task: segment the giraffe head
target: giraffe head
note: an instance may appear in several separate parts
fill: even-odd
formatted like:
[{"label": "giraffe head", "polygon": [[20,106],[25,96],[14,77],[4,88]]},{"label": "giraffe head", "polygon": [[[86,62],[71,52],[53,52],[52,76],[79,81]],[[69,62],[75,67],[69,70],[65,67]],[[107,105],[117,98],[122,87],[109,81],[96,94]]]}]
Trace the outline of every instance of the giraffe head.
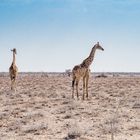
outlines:
[{"label": "giraffe head", "polygon": [[10,51],[13,51],[16,55],[17,53],[16,48],[15,48]]},{"label": "giraffe head", "polygon": [[104,50],[100,45],[98,41],[96,45],[95,44],[96,49],[98,49],[104,51]]}]

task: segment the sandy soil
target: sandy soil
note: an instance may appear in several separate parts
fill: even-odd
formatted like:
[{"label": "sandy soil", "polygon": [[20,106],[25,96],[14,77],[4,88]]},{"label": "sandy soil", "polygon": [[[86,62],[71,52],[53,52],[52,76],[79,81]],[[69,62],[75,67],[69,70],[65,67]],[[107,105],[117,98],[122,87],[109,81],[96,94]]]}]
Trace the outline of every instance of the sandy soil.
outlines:
[{"label": "sandy soil", "polygon": [[81,100],[82,94],[82,82],[80,83],[79,92],[80,96],[80,100],[74,99],[73,101],[71,98],[71,77],[60,75],[51,75],[48,77],[44,75],[38,74],[31,74],[27,75],[21,74],[23,75],[19,75],[17,82],[17,92],[11,91],[9,77],[0,76],[0,140],[59,140],[68,140],[72,139],[81,140],[112,140],[114,137],[114,140],[140,140],[140,77],[130,77],[129,75],[124,77],[119,76],[115,77],[100,78],[96,78],[91,75],[89,83],[89,99],[84,101]]}]

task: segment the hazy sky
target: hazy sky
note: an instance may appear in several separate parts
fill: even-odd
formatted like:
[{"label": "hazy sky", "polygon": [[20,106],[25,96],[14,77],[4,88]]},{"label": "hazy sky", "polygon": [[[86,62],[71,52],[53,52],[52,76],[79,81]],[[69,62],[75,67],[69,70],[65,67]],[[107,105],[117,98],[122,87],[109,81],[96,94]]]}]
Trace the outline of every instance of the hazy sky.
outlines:
[{"label": "hazy sky", "polygon": [[140,0],[0,0],[0,71],[8,71],[10,65],[12,60],[12,53],[9,49],[17,48],[17,66],[19,67],[19,71],[65,71],[65,69],[72,69],[74,65],[79,64],[88,56],[94,44],[98,41],[106,51],[97,51],[95,57],[94,61],[91,66],[92,71],[108,72],[112,71],[119,72],[140,72],[140,4]]}]

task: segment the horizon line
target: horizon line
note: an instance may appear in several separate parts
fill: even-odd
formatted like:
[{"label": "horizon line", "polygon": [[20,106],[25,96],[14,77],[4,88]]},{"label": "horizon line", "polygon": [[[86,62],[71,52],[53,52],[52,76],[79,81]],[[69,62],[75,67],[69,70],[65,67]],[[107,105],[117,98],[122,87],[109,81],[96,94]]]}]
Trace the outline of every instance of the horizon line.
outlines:
[{"label": "horizon line", "polygon": [[[64,71],[19,71],[21,72],[17,72],[20,73],[67,73]],[[132,72],[122,71],[106,71],[108,72],[101,71],[103,72],[99,71],[91,71],[91,73],[140,73],[140,72],[136,72],[130,71]],[[7,71],[0,71],[0,73],[10,73]]]}]

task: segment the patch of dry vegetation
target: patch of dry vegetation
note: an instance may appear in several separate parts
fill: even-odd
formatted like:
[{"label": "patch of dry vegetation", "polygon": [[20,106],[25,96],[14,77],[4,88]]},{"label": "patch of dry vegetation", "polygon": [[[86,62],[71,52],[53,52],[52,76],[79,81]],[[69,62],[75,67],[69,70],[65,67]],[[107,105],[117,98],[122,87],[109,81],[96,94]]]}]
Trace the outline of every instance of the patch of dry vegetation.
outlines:
[{"label": "patch of dry vegetation", "polygon": [[[129,77],[129,75],[124,77],[119,76],[115,77],[108,76],[105,78],[101,76],[100,78],[96,78],[91,75],[89,83],[89,100],[84,101],[75,99],[76,100],[71,100],[71,77],[66,75],[54,74],[49,75],[43,74],[27,74],[23,74],[19,75],[17,85],[17,93],[10,91],[10,84],[9,77],[2,74],[0,78],[0,137],[2,140],[9,139],[15,139],[56,140],[68,140],[72,139],[81,140],[120,140],[124,139],[131,140],[137,139],[140,135],[140,115],[139,111],[140,97],[140,77]],[[82,97],[82,90],[79,90],[80,98]],[[82,89],[82,81],[79,88]]]}]

